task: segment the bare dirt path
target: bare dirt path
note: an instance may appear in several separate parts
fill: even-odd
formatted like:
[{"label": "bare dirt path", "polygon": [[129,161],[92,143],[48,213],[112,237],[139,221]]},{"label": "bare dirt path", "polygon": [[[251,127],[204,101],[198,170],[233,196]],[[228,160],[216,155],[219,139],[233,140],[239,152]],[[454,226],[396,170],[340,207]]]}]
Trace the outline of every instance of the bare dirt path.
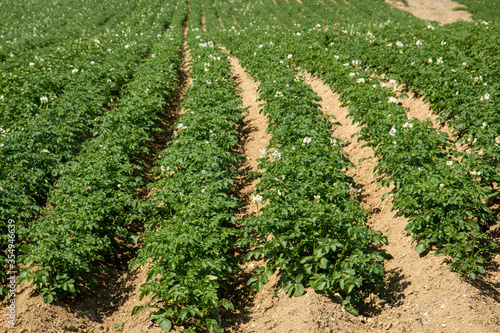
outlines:
[{"label": "bare dirt path", "polygon": [[[425,97],[416,95],[415,93],[405,91],[406,89],[405,85],[399,85],[395,82],[386,81],[381,83],[383,85],[392,88],[398,97],[398,100],[402,106],[409,109],[407,113],[410,116],[422,122],[426,121],[430,121],[433,127],[438,130],[447,134],[449,138],[455,142],[455,146],[458,151],[463,152],[467,150],[467,145],[458,143],[453,131],[448,125],[448,123],[441,124],[438,120],[439,115],[432,112],[430,104],[424,101]],[[405,93],[408,97],[403,98],[399,96]],[[384,79],[385,75],[383,73],[380,78]]]},{"label": "bare dirt path", "polygon": [[[316,293],[310,288],[306,289],[305,296],[289,298],[283,291],[278,292],[277,297],[271,298],[278,279],[276,275],[272,276],[269,283],[265,285],[263,291],[255,295],[248,295],[248,289],[245,285],[247,279],[258,267],[264,265],[264,261],[251,261],[242,266],[243,270],[239,277],[239,285],[234,287],[232,301],[235,305],[236,311],[227,322],[229,332],[325,332],[331,332],[332,327],[334,331],[353,332],[365,332],[363,325],[353,316],[345,312],[340,304],[331,301],[328,297]],[[264,132],[267,128],[267,117],[259,113],[261,108],[257,101],[259,95],[257,90],[260,83],[251,80],[236,58],[231,58],[234,75],[240,88],[244,107],[249,111],[244,119],[245,126],[242,130],[242,146],[240,150],[247,156],[247,161],[241,167],[239,171],[240,177],[238,181],[240,204],[239,219],[256,213],[256,207],[251,201],[253,192],[258,180],[245,178],[250,171],[257,171],[257,159],[262,156],[260,150],[269,144],[270,135]]]},{"label": "bare dirt path", "polygon": [[257,159],[263,156],[259,149],[266,148],[269,144],[271,135],[266,133],[267,127],[267,117],[260,113],[262,107],[257,100],[259,97],[258,90],[258,83],[250,80],[245,71],[236,58],[231,57],[230,60],[234,77],[241,91],[240,95],[243,103],[243,107],[248,110],[243,119],[245,126],[240,129],[241,133],[241,149],[247,159],[240,167],[238,172],[239,176],[238,183],[240,204],[238,218],[240,220],[245,217],[253,215],[257,212],[256,206],[252,203],[253,193],[259,180],[249,176],[250,173],[258,171],[258,164]]},{"label": "bare dirt path", "polygon": [[[249,333],[280,332],[465,332],[498,333],[500,325],[500,276],[497,272],[489,275],[489,288],[477,288],[460,280],[457,274],[450,272],[441,257],[436,257],[431,253],[422,258],[418,256],[404,230],[406,219],[394,215],[389,197],[381,202],[381,195],[389,190],[375,186],[378,180],[373,177],[374,157],[357,164],[358,159],[374,156],[370,148],[361,148],[363,143],[350,136],[360,129],[351,123],[345,108],[340,107],[338,96],[318,79],[307,75],[307,81],[323,100],[321,104],[327,114],[334,114],[342,125],[335,128],[332,134],[346,142],[345,149],[357,166],[348,172],[355,180],[361,190],[361,206],[371,212],[370,227],[383,232],[391,242],[385,249],[395,257],[386,264],[387,278],[387,290],[367,297],[380,307],[375,306],[364,316],[355,317],[344,311],[338,297],[332,300],[309,289],[300,297],[289,298],[282,292],[272,299],[276,277],[267,284],[262,293],[249,297],[243,279],[263,262],[250,262],[246,264],[238,288],[233,294],[237,312],[229,320],[228,331]],[[147,309],[133,317],[129,316],[133,307],[142,303],[139,299],[139,287],[146,279],[146,267],[129,271],[125,268],[130,259],[124,256],[123,264],[110,274],[92,294],[75,300],[45,304],[39,296],[33,296],[33,289],[23,286],[17,295],[17,325],[13,330],[2,324],[0,332],[55,332],[163,332],[149,321]],[[265,117],[259,114],[257,83],[251,81],[235,59],[231,59],[241,89],[244,106],[250,112],[245,116],[241,144],[242,153],[249,159],[239,169],[240,177],[237,181],[241,203],[238,218],[254,214],[256,209],[251,200],[257,180],[245,177],[257,168],[256,158],[261,157],[259,149],[267,146],[269,139]],[[448,0],[408,0],[409,8],[400,1],[394,1],[394,6],[421,18],[446,23],[459,19],[470,20],[470,14],[464,11],[452,11],[458,4]],[[411,116],[425,121],[431,112],[421,99],[402,99],[403,105],[409,107]],[[185,77],[183,87],[189,85],[188,50],[184,49],[184,60],[180,71]],[[162,118],[162,126],[169,127],[173,119]],[[1,316],[5,318],[6,306],[2,305]],[[435,121],[436,115],[430,115],[431,120]]]},{"label": "bare dirt path", "polygon": [[203,9],[203,5],[201,2],[201,26],[204,33],[207,33],[206,24],[205,13]]},{"label": "bare dirt path", "polygon": [[219,13],[217,13],[217,18],[220,25],[223,30],[225,28],[221,19]]},{"label": "bare dirt path", "polygon": [[[409,332],[497,332],[500,318],[500,307],[498,297],[486,290],[481,291],[470,284],[460,280],[458,274],[449,271],[443,257],[435,257],[432,252],[424,257],[419,257],[404,229],[407,222],[405,218],[396,216],[391,210],[390,195],[385,201],[381,201],[381,196],[389,189],[377,187],[378,179],[373,178],[373,168],[377,162],[370,148],[362,147],[363,143],[350,136],[359,131],[359,127],[351,124],[346,107],[342,108],[337,96],[320,80],[306,73],[306,81],[323,100],[321,104],[327,114],[333,114],[342,125],[335,128],[332,135],[346,142],[345,150],[356,165],[356,169],[348,170],[347,174],[353,177],[361,191],[361,206],[372,213],[368,223],[371,228],[382,231],[388,238],[390,244],[384,248],[395,257],[386,263],[385,267],[387,274],[387,291],[380,293],[380,299],[374,295],[374,302],[380,302],[381,307],[373,309],[366,326],[370,331]],[[356,163],[358,159],[372,157],[360,163]]]},{"label": "bare dirt path", "polygon": [[385,0],[385,2],[390,4],[396,8],[410,13],[416,17],[426,20],[438,22],[442,24],[446,24],[460,20],[467,21],[472,21],[471,14],[466,11],[465,7],[451,0],[406,0],[408,6],[401,0]]}]

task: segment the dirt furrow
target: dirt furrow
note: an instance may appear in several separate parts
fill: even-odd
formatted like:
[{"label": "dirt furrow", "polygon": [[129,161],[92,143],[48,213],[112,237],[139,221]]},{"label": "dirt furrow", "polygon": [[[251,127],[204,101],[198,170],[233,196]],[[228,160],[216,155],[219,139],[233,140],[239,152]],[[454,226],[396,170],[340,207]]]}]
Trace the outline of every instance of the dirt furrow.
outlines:
[{"label": "dirt furrow", "polygon": [[269,144],[271,136],[266,132],[267,128],[267,117],[260,113],[262,107],[257,100],[259,97],[258,90],[258,83],[251,81],[247,76],[243,67],[241,66],[236,58],[232,57],[230,58],[233,74],[241,90],[241,96],[244,108],[248,110],[243,119],[245,126],[240,129],[241,136],[240,140],[241,150],[247,159],[240,167],[238,171],[239,178],[237,182],[239,190],[239,195],[240,204],[238,216],[239,220],[248,216],[254,215],[257,211],[256,207],[252,202],[253,193],[259,180],[249,176],[250,173],[258,171],[258,165],[257,158],[263,157],[259,149],[266,148]]},{"label": "dirt furrow", "polygon": [[225,28],[218,12],[217,13],[217,18],[220,25],[223,30]]},{"label": "dirt furrow", "polygon": [[202,29],[204,33],[207,33],[206,24],[205,14],[203,9],[203,5],[201,2],[201,22],[200,22]]},{"label": "dirt furrow", "polygon": [[[109,316],[103,317],[102,330],[108,333],[109,329],[116,332],[121,326],[123,332],[149,332],[156,333],[165,332],[157,326],[153,324],[149,319],[149,315],[151,311],[144,309],[131,318],[131,314],[134,307],[143,304],[147,301],[147,297],[140,302],[140,286],[146,282],[148,267],[139,266],[130,272],[128,269],[117,279],[117,283],[120,287],[115,290],[116,296],[123,294],[122,290],[128,291],[129,296],[121,303],[116,308]],[[178,86],[176,92],[176,98],[167,108],[161,116],[162,124],[161,122],[162,131],[156,135],[154,143],[156,145],[153,150],[154,156],[166,148],[166,144],[172,139],[172,131],[171,126],[174,125],[176,120],[183,115],[186,111],[180,107],[185,95],[187,88],[192,81],[190,74],[190,68],[191,58],[188,46],[186,40],[187,24],[184,29],[184,42],[181,51],[181,56],[182,60],[178,72]],[[152,190],[150,190],[147,197],[151,194]]]},{"label": "dirt furrow", "polygon": [[[229,332],[267,332],[330,332],[334,331],[355,332],[364,332],[363,324],[355,317],[342,309],[339,298],[333,302],[327,296],[316,293],[311,288],[307,288],[304,296],[290,298],[281,290],[273,297],[277,282],[277,274],[273,275],[264,287],[263,291],[255,295],[248,295],[248,289],[245,285],[247,280],[258,267],[264,265],[264,261],[251,261],[243,265],[243,270],[238,278],[238,283],[234,286],[232,302],[235,304],[236,312],[227,319],[226,326]],[[261,109],[257,101],[259,95],[257,90],[259,84],[247,76],[237,59],[231,58],[234,75],[240,88],[244,107],[249,111],[244,118],[245,126],[242,130],[241,145],[240,151],[248,158],[239,170],[240,178],[236,181],[239,189],[240,207],[238,218],[240,219],[256,213],[256,207],[251,201],[253,192],[258,180],[247,178],[248,172],[257,171],[257,158],[262,156],[260,150],[269,144],[270,135],[265,132],[267,125],[267,117],[259,113]]]},{"label": "dirt furrow", "polygon": [[[409,109],[407,113],[410,116],[422,122],[426,121],[430,121],[433,127],[438,130],[447,134],[450,139],[454,141],[457,151],[464,152],[470,150],[466,144],[461,144],[457,142],[457,139],[452,130],[448,125],[448,123],[441,124],[438,120],[438,115],[431,110],[431,105],[424,101],[424,96],[418,96],[414,93],[405,91],[405,85],[399,85],[390,81],[386,81],[381,83],[381,84],[393,89],[396,94],[401,105]],[[400,96],[405,93],[408,97],[402,98]],[[381,78],[386,77],[382,73]]]},{"label": "dirt furrow", "polygon": [[[347,174],[353,177],[360,191],[361,206],[372,213],[367,225],[374,229],[381,230],[390,242],[384,249],[395,257],[385,264],[387,287],[378,295],[372,295],[373,306],[369,313],[370,318],[365,322],[370,331],[404,332],[408,331],[427,332],[497,332],[499,323],[500,306],[495,296],[480,290],[461,280],[458,274],[449,271],[445,262],[446,258],[434,256],[432,252],[423,257],[419,257],[411,243],[411,237],[406,234],[405,229],[407,219],[392,212],[391,195],[383,202],[381,197],[389,189],[376,186],[379,180],[373,177],[373,169],[377,162],[370,148],[362,147],[363,142],[351,137],[361,129],[351,123],[346,107],[342,107],[337,95],[320,80],[306,73],[306,81],[322,99],[321,105],[327,114],[334,115],[342,125],[334,128],[333,135],[345,141],[345,150],[356,165],[355,169],[348,170]],[[358,163],[358,159],[366,159]]]}]

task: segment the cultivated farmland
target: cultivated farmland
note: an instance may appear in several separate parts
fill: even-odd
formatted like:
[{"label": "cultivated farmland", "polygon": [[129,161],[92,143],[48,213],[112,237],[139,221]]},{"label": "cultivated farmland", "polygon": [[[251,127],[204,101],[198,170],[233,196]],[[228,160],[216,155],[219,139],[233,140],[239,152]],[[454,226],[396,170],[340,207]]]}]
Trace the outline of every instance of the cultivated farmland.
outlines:
[{"label": "cultivated farmland", "polygon": [[7,1],[0,3],[0,215],[2,332],[497,332],[500,328],[499,180],[500,140],[500,6],[479,0],[442,1],[434,8],[416,1],[349,0],[201,0],[73,1]]}]

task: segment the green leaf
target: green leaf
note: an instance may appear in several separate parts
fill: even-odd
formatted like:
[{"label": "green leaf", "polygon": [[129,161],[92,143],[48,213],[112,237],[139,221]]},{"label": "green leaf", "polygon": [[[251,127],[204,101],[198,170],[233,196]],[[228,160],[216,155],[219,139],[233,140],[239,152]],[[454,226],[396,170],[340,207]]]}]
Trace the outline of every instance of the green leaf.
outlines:
[{"label": "green leaf", "polygon": [[300,296],[304,294],[304,286],[300,283],[296,285],[295,284],[295,289],[294,296]]},{"label": "green leaf", "polygon": [[349,303],[345,305],[345,307],[346,311],[347,311],[352,314],[357,316],[359,315],[359,311],[351,304]]},{"label": "green leaf", "polygon": [[48,304],[52,303],[52,302],[54,299],[52,294],[51,293],[47,293],[42,295],[44,302]]},{"label": "green leaf", "polygon": [[163,320],[158,320],[157,323],[160,327],[161,328],[167,332],[171,330],[172,324],[170,320],[166,319],[161,319]]},{"label": "green leaf", "polygon": [[134,244],[137,244],[140,237],[137,235],[131,235],[130,238]]},{"label": "green leaf", "polygon": [[143,306],[139,305],[140,306],[135,306],[132,311],[131,316],[133,316],[142,310]]},{"label": "green leaf", "polygon": [[182,321],[184,321],[184,320],[189,312],[190,311],[186,308],[184,308],[180,311],[179,315],[179,319]]},{"label": "green leaf", "polygon": [[150,320],[161,327],[163,330],[167,331],[167,332],[171,330],[172,324],[173,323],[169,320],[165,318],[165,314],[164,313],[160,314],[154,314],[157,312],[154,312],[150,314]]},{"label": "green leaf", "polygon": [[323,257],[323,258],[320,259],[319,266],[320,268],[325,269],[327,268],[329,262],[328,259],[327,259]]},{"label": "green leaf", "polygon": [[425,242],[422,242],[418,243],[415,249],[417,253],[421,254],[422,253],[425,251],[426,247],[424,243]]},{"label": "green leaf", "polygon": [[218,279],[216,276],[212,275],[208,275],[207,274],[206,279],[210,281],[214,281]]}]

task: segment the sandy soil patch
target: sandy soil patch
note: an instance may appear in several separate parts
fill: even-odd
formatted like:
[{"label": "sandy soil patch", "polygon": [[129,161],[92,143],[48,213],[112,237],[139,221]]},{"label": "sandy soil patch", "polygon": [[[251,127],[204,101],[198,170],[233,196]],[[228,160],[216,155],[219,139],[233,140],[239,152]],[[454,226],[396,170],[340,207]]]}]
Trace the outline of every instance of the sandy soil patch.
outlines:
[{"label": "sandy soil patch", "polygon": [[467,21],[472,21],[471,14],[464,9],[464,6],[450,0],[406,0],[408,6],[401,0],[385,0],[385,2],[390,4],[396,8],[408,12],[417,17],[425,20],[434,21],[445,24],[460,20]]}]

